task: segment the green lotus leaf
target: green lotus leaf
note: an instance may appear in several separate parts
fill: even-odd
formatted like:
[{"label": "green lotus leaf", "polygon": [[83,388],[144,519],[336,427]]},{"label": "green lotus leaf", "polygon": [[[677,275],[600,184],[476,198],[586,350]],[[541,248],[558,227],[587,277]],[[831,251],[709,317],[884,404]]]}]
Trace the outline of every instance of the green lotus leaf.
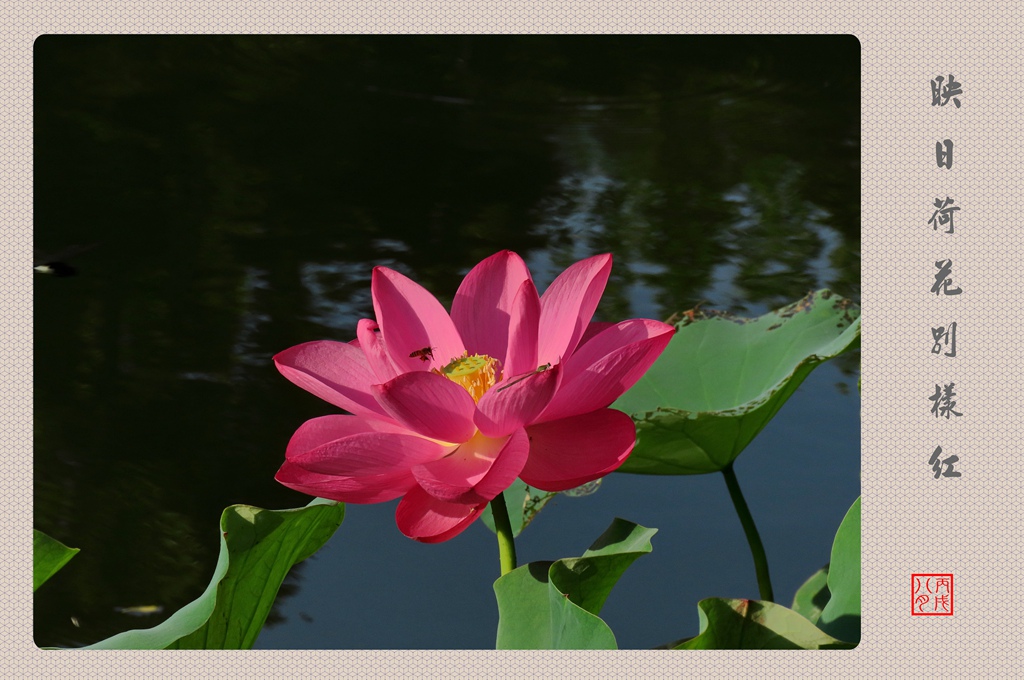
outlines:
[{"label": "green lotus leaf", "polygon": [[808,619],[812,623],[816,623],[829,600],[831,595],[827,585],[828,571],[828,565],[816,572],[800,586],[795,594],[791,609]]},{"label": "green lotus leaf", "polygon": [[822,631],[800,614],[783,606],[769,602],[741,599],[708,598],[699,602],[700,634],[673,647],[673,649],[851,649],[854,645],[835,638]]},{"label": "green lotus leaf", "polygon": [[33,592],[37,589],[65,565],[75,555],[79,552],[79,548],[70,548],[39,530],[34,530],[33,539]]},{"label": "green lotus leaf", "polygon": [[611,406],[632,415],[637,425],[637,446],[618,471],[646,474],[700,474],[720,471],[734,460],[773,417],[811,371],[822,362],[859,346],[860,328],[859,310],[852,302],[824,289],[782,308],[750,320],[719,312],[691,311],[676,326],[677,332],[657,361],[635,385]]},{"label": "green lotus leaf", "polygon": [[183,607],[162,623],[152,628],[126,631],[89,646],[85,649],[251,649],[270,611],[283,580],[293,565],[309,557],[322,547],[341,524],[344,514],[344,504],[317,498],[303,508],[283,510],[268,510],[246,505],[233,505],[224,510],[220,519],[221,539],[220,555],[210,584],[200,597]]},{"label": "green lotus leaf", "polygon": [[835,637],[857,644],[860,640],[861,598],[861,528],[860,515],[861,501],[859,497],[847,513],[840,525],[833,544],[827,582],[831,596],[816,623],[821,630]]},{"label": "green lotus leaf", "polygon": [[581,557],[533,563],[521,566],[498,579],[494,585],[499,611],[497,649],[617,649],[615,638],[610,628],[598,615],[611,590],[634,560],[651,550],[650,538],[658,530],[647,528],[617,518]]}]

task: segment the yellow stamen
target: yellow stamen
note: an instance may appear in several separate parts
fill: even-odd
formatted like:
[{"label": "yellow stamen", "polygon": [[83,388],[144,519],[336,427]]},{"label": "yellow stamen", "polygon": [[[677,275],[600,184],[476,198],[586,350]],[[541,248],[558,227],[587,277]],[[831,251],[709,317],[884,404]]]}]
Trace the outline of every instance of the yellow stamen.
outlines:
[{"label": "yellow stamen", "polygon": [[468,353],[454,359],[442,368],[433,371],[461,385],[466,389],[477,403],[485,392],[496,383],[495,366],[499,361],[486,355],[470,355]]}]

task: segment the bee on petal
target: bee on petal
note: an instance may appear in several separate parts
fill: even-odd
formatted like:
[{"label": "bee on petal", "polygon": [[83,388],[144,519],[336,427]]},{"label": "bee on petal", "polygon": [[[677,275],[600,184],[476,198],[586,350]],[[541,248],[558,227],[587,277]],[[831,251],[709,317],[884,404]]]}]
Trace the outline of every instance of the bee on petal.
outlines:
[{"label": "bee on petal", "polygon": [[411,352],[409,355],[410,358],[419,358],[421,361],[426,362],[430,361],[433,357],[433,347],[424,347],[424,348]]}]

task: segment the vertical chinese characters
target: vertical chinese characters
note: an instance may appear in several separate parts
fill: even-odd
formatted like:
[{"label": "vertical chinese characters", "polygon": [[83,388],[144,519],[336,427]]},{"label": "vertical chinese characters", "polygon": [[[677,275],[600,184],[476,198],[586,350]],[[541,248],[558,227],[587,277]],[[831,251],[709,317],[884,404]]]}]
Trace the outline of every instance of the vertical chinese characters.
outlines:
[{"label": "vertical chinese characters", "polygon": [[[960,109],[964,89],[952,73],[947,77],[940,75],[930,80],[931,102],[932,107],[945,107],[952,102],[954,109]],[[957,410],[955,383],[951,381],[945,384],[935,383],[934,393],[928,398],[932,403],[930,411],[934,417],[949,420],[961,417],[963,413]],[[927,222],[933,231],[948,234],[955,234],[954,216],[961,209],[948,194],[944,199],[940,193],[933,201],[931,215]],[[932,354],[952,358],[957,356],[957,321],[931,326]],[[959,296],[964,290],[953,282],[953,259],[945,258],[934,261],[936,270],[930,292],[936,296]],[[943,456],[942,446],[936,446],[928,461],[935,479],[960,477],[961,473],[954,469],[954,464],[960,460],[958,455]],[[938,168],[948,170],[952,169],[954,144],[952,139],[947,138],[935,143],[935,161]],[[920,583],[915,582],[915,607],[919,597],[931,602],[930,582],[924,583],[924,593]],[[938,607],[942,604],[941,600],[936,600]]]}]

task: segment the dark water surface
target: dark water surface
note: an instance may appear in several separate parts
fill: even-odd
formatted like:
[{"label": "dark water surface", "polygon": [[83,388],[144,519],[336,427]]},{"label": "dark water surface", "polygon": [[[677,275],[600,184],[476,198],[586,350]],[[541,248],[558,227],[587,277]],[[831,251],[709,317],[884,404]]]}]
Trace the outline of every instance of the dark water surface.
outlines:
[{"label": "dark water surface", "polygon": [[[479,260],[506,247],[525,257],[541,290],[567,265],[592,253],[613,252],[616,262],[597,319],[664,318],[699,302],[754,316],[823,286],[859,301],[859,45],[853,37],[559,37],[555,36],[167,37],[48,36],[35,43],[35,242],[42,261],[64,260],[78,275],[35,277],[35,527],[82,551],[35,595],[35,637],[39,645],[82,645],[130,628],[152,626],[203,592],[217,559],[219,513],[233,502],[283,509],[310,500],[274,482],[288,438],[304,420],[336,410],[283,380],[271,363],[273,353],[317,338],[352,339],[357,319],[373,316],[369,290],[371,267],[384,264],[409,275],[449,304],[462,276]],[[258,648],[493,648],[497,615],[491,584],[498,575],[496,539],[480,522],[443,545],[421,545],[403,537],[393,523],[393,503],[347,507],[346,521],[324,550],[291,572]],[[751,559],[721,476],[647,477],[614,474],[587,498],[557,497],[517,541],[520,563],[578,555],[618,516],[658,529],[653,552],[632,565],[601,612],[624,648],[649,648],[697,632],[697,601],[706,596],[758,597]],[[765,541],[778,600],[787,605],[797,585],[828,560],[831,537],[859,490],[858,356],[849,355],[818,369],[737,462],[736,471]],[[163,613],[135,619],[117,608],[157,604]]]}]

